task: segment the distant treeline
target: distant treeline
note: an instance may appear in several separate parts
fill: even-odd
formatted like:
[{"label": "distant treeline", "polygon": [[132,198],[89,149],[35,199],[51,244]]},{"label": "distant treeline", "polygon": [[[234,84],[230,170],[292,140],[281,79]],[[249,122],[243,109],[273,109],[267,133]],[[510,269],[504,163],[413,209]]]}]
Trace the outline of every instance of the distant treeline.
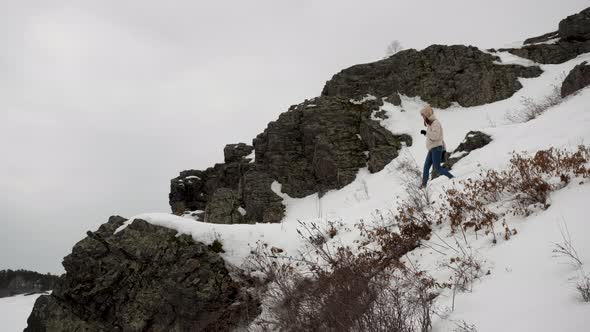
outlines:
[{"label": "distant treeline", "polygon": [[51,274],[41,274],[33,271],[23,270],[24,269],[12,270],[9,269],[5,270],[0,270],[0,297],[10,296],[19,294],[37,292],[44,292],[53,289],[54,286],[59,277]]}]

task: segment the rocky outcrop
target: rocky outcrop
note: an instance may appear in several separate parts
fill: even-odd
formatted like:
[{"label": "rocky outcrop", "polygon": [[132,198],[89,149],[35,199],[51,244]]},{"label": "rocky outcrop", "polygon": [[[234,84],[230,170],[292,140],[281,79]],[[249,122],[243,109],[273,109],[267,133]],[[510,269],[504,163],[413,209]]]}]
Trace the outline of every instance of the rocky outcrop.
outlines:
[{"label": "rocky outcrop", "polygon": [[[172,210],[176,214],[182,214],[186,211],[205,210],[208,203],[218,188],[226,188],[234,190],[238,190],[240,181],[243,175],[247,172],[250,167],[250,159],[244,157],[246,151],[242,150],[241,154],[235,149],[227,148],[234,145],[228,145],[224,150],[226,163],[217,164],[203,171],[199,170],[189,170],[181,172],[179,177],[171,180],[171,191],[169,195],[169,200]],[[248,149],[254,149],[250,145]]]},{"label": "rocky outcrop", "polygon": [[453,152],[446,163],[449,167],[449,170],[456,163],[463,158],[469,154],[474,150],[479,149],[489,144],[493,140],[490,136],[480,131],[471,131],[466,134],[465,138],[458,146]]},{"label": "rocky outcrop", "polygon": [[394,158],[404,142],[411,146],[411,138],[407,136],[397,136],[380,126],[378,122],[370,119],[373,108],[364,104],[356,104],[342,98],[323,96],[292,107],[289,111],[280,115],[278,120],[269,124],[266,130],[255,139],[256,162],[265,166],[272,177],[282,184],[282,191],[293,197],[301,197],[318,192],[321,194],[329,190],[342,188],[354,180],[359,169],[366,166],[368,161],[380,159],[371,163],[371,172],[379,171]]},{"label": "rocky outcrop", "polygon": [[534,37],[526,39],[523,44],[526,45],[541,43],[545,43],[555,39],[559,39],[559,34],[558,30],[553,32],[547,33],[537,37]]},{"label": "rocky outcrop", "polygon": [[259,301],[246,291],[248,284],[243,276],[239,278],[231,273],[220,256],[187,235],[176,236],[176,232],[166,228],[152,225],[142,220],[136,220],[123,230],[115,234],[115,230],[127,220],[120,217],[111,217],[107,223],[102,225],[96,232],[88,232],[88,236],[74,246],[71,254],[64,258],[63,265],[66,271],[51,295],[41,296],[36,302],[28,321],[27,332],[76,331],[179,331],[226,331],[248,322],[259,314]]},{"label": "rocky outcrop", "polygon": [[[474,150],[479,149],[485,146],[491,142],[492,138],[488,135],[480,131],[471,131],[467,133],[464,139],[453,152],[449,155],[448,159],[444,162],[442,166],[448,170],[451,170],[454,165],[460,160],[467,156]],[[433,169],[431,173],[432,180],[440,175],[440,174]]]},{"label": "rocky outcrop", "polygon": [[586,41],[590,40],[590,8],[587,8],[579,13],[569,16],[561,21],[560,20],[559,27],[559,36],[564,39],[574,41]]},{"label": "rocky outcrop", "polygon": [[[541,36],[527,39],[524,47],[513,49],[501,49],[501,51],[507,51],[518,56],[532,60],[539,63],[548,64],[557,64],[565,62],[574,58],[581,54],[590,52],[590,7],[578,13],[570,16],[560,21],[558,31],[549,33]],[[557,40],[553,43],[546,43],[553,39]]]},{"label": "rocky outcrop", "polygon": [[572,94],[582,89],[590,84],[590,67],[586,61],[574,67],[567,76],[562,84],[561,89],[561,97],[563,98]]},{"label": "rocky outcrop", "polygon": [[58,276],[47,274],[41,274],[36,272],[24,270],[0,270],[0,298],[22,294],[38,293],[45,292],[53,288],[58,279]]},{"label": "rocky outcrop", "polygon": [[[282,192],[292,197],[299,197],[341,188],[353,181],[360,168],[367,167],[372,172],[379,172],[395,157],[403,144],[410,145],[412,137],[392,134],[372,119],[386,117],[379,109],[385,101],[399,106],[402,102],[400,95],[418,97],[438,108],[446,108],[455,103],[467,107],[481,105],[508,98],[523,87],[518,79],[538,77],[543,71],[537,66],[524,66],[501,63],[501,58],[473,47],[458,45],[450,46],[434,45],[422,50],[404,50],[380,61],[353,66],[338,73],[325,84],[321,96],[291,107],[254,139],[251,146],[243,143],[227,145],[224,150],[224,162],[207,169],[185,171],[171,181],[170,204],[174,213],[200,215],[199,220],[215,223],[238,223],[279,222],[285,214],[281,196],[271,187],[276,180]],[[528,39],[525,47],[506,51],[544,63],[559,63],[590,50],[588,43],[588,20],[590,8],[560,22],[558,31]],[[253,150],[255,158],[250,157]]]},{"label": "rocky outcrop", "polygon": [[239,199],[237,191],[227,188],[218,188],[212,196],[206,207],[205,216],[205,222],[213,223],[234,224],[243,223],[243,217],[240,211]]},{"label": "rocky outcrop", "polygon": [[433,45],[421,51],[411,50],[401,51],[386,59],[372,63],[353,66],[338,73],[324,86],[322,96],[342,96],[348,98],[358,98],[367,94],[380,98],[385,97],[397,104],[397,92],[411,97],[419,96],[436,108],[448,108],[454,101],[465,107],[481,105],[508,98],[522,87],[518,79],[520,77],[537,77],[543,72],[537,67],[526,67],[515,65],[502,65],[494,63],[500,59],[476,48],[459,45],[451,46]]},{"label": "rocky outcrop", "polygon": [[[224,150],[225,162],[203,171],[193,170],[183,172],[171,182],[170,204],[175,213],[182,214],[188,211],[205,210],[204,221],[215,223],[235,223],[280,222],[284,214],[282,199],[271,188],[273,181],[280,183],[282,192],[294,197],[302,197],[315,193],[322,194],[329,190],[342,188],[354,180],[359,169],[367,166],[371,172],[378,172],[394,159],[403,145],[411,146],[413,140],[407,135],[395,135],[381,126],[372,116],[383,104],[383,100],[374,98],[351,100],[338,97],[322,96],[293,106],[275,121],[270,123],[264,132],[253,139],[253,148],[243,143],[228,145]],[[244,158],[251,153],[254,148],[255,159]],[[387,97],[394,99],[400,95],[394,94]]]},{"label": "rocky outcrop", "polygon": [[225,163],[230,163],[243,161],[248,162],[252,159],[246,159],[246,157],[250,155],[253,151],[253,147],[244,143],[239,143],[237,144],[231,144],[227,145],[224,149],[224,159]]}]

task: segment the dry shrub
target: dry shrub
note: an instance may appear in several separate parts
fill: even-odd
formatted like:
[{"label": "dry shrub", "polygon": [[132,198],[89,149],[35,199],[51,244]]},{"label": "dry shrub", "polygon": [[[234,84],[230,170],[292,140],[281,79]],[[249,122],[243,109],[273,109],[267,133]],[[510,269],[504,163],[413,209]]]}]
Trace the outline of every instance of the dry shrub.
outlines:
[{"label": "dry shrub", "polygon": [[300,234],[305,241],[310,253],[296,259],[279,257],[269,252],[262,244],[250,259],[255,270],[262,272],[270,283],[267,297],[269,304],[267,315],[258,319],[257,325],[265,330],[298,331],[427,331],[431,324],[431,307],[436,294],[434,290],[438,285],[425,273],[408,268],[398,260],[418,245],[419,239],[396,234],[385,227],[370,228],[361,223],[358,227],[364,240],[357,242],[354,248],[347,246],[330,247],[327,243],[321,243],[315,240],[324,234],[318,234],[320,227],[300,223]]},{"label": "dry shrub", "polygon": [[585,273],[583,262],[573,244],[567,225],[564,220],[563,226],[559,228],[563,242],[553,244],[554,248],[552,251],[554,253],[554,257],[563,258],[576,269],[579,271],[579,279],[576,284],[576,289],[584,302],[590,302],[590,276]]},{"label": "dry shrub", "polygon": [[512,123],[520,123],[532,120],[543,114],[546,110],[559,104],[562,102],[561,91],[560,85],[553,84],[550,94],[538,101],[536,101],[529,97],[524,97],[521,99],[522,109],[515,111],[506,113],[505,118]]},{"label": "dry shrub", "polygon": [[560,227],[560,231],[562,239],[562,242],[553,244],[554,249],[551,251],[554,253],[554,257],[561,258],[565,258],[574,268],[581,269],[583,265],[582,261],[578,253],[573,244],[569,230],[566,223],[564,221],[563,227]]},{"label": "dry shrub", "polygon": [[590,278],[589,276],[585,276],[577,283],[576,288],[580,294],[584,302],[590,302]]},{"label": "dry shrub", "polygon": [[476,328],[475,324],[470,324],[464,321],[460,321],[455,323],[455,330],[454,328],[453,332],[477,332],[477,328]]},{"label": "dry shrub", "polygon": [[[400,262],[400,258],[418,246],[432,235],[431,225],[450,221],[452,229],[463,233],[470,228],[494,233],[494,224],[502,217],[490,207],[493,203],[509,202],[513,214],[528,214],[531,204],[548,208],[548,193],[567,184],[575,177],[590,178],[590,171],[586,166],[590,154],[588,148],[581,146],[575,153],[553,149],[539,151],[532,157],[514,154],[507,169],[503,171],[486,171],[480,180],[466,180],[462,191],[452,189],[447,192],[443,204],[430,207],[427,192],[409,192],[409,198],[401,203],[393,220],[379,227],[369,227],[363,223],[357,225],[362,238],[350,246],[331,246],[329,240],[338,233],[332,223],[325,230],[314,224],[300,223],[299,234],[306,243],[307,251],[297,258],[278,255],[262,243],[252,254],[250,260],[252,270],[262,274],[268,284],[266,313],[257,319],[256,324],[264,330],[297,331],[400,331],[405,332],[426,331],[430,329],[433,302],[437,295],[436,289],[450,287],[457,291],[470,289],[472,282],[482,274],[481,262],[464,250],[446,264],[452,272],[451,284],[439,284],[425,273]],[[504,221],[503,226],[506,239],[515,234]],[[410,170],[408,189],[418,176]],[[395,226],[399,227],[399,232],[394,232]]]},{"label": "dry shrub", "polygon": [[422,178],[422,174],[416,160],[407,152],[398,158],[397,170],[404,183],[404,187],[406,196],[400,203],[397,208],[397,214],[393,217],[400,229],[400,234],[407,236],[413,236],[417,238],[428,238],[431,231],[432,219],[430,212],[430,196],[427,188],[421,188]]},{"label": "dry shrub", "polygon": [[[483,230],[486,234],[491,233],[495,236],[494,224],[503,217],[502,213],[493,210],[494,204],[509,204],[507,212],[514,215],[528,215],[537,207],[544,209],[549,207],[548,199],[550,192],[561,188],[569,183],[573,177],[584,178],[590,178],[590,169],[586,166],[590,158],[590,148],[583,146],[579,146],[577,151],[573,152],[551,148],[547,150],[540,150],[533,156],[526,156],[522,154],[514,153],[507,169],[501,171],[491,170],[484,171],[479,179],[468,179],[462,182],[464,190],[450,189],[446,192],[446,203],[440,206],[436,223],[450,222],[453,231],[471,228],[476,231]],[[516,234],[516,230],[510,229],[504,220],[502,224],[505,238],[509,239],[512,235]]]},{"label": "dry shrub", "polygon": [[483,275],[482,264],[473,254],[467,254],[462,256],[451,257],[443,266],[447,268],[453,272],[450,278],[455,289],[462,291],[472,291],[472,283]]}]

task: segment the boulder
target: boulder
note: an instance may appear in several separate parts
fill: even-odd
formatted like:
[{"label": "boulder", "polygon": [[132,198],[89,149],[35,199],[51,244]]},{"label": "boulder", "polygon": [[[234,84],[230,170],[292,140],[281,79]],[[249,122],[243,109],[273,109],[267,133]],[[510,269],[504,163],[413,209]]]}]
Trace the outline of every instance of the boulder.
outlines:
[{"label": "boulder", "polygon": [[379,171],[396,156],[402,141],[411,146],[409,136],[396,136],[384,128],[376,121],[371,119],[374,108],[371,102],[357,102],[338,97],[322,96],[292,107],[289,111],[280,115],[278,120],[269,124],[266,130],[254,140],[256,164],[264,165],[271,177],[282,185],[282,191],[292,197],[302,197],[315,193],[322,194],[329,190],[342,188],[354,180],[359,169],[366,166],[369,159],[373,158],[370,169],[373,172]]},{"label": "boulder", "polygon": [[[500,51],[507,51],[518,56],[529,59],[538,63],[547,64],[557,64],[565,62],[575,58],[581,54],[590,52],[590,7],[579,13],[568,17],[559,22],[558,32],[553,32],[537,37],[527,39],[524,47],[512,49],[500,49]],[[550,44],[533,44],[546,42],[552,39],[558,39],[557,42]]]},{"label": "boulder", "polygon": [[263,166],[258,165],[245,173],[240,182],[240,195],[246,212],[244,217],[248,222],[253,223],[259,222],[266,223],[277,223],[281,221],[284,215],[285,208],[282,202],[282,198],[275,193],[271,187],[274,180],[265,170]]},{"label": "boulder", "polygon": [[224,159],[226,164],[235,162],[246,161],[250,161],[244,158],[251,154],[254,149],[253,147],[244,143],[239,143],[237,144],[229,144],[225,146],[224,151]]},{"label": "boulder", "polygon": [[[492,138],[488,135],[480,131],[471,131],[467,133],[464,139],[453,152],[449,155],[447,160],[442,166],[448,170],[451,170],[454,165],[459,161],[471,153],[471,151],[482,148],[491,142]],[[433,179],[441,175],[433,169],[431,173],[431,178]]]},{"label": "boulder", "polygon": [[554,32],[547,33],[537,37],[534,37],[526,39],[523,44],[526,45],[547,42],[554,39],[559,38],[559,32],[557,31],[552,31]]},{"label": "boulder", "polygon": [[186,211],[204,210],[210,194],[212,194],[205,186],[207,178],[211,172],[209,170],[205,171],[195,170],[188,170],[180,173],[180,176],[171,180],[171,190],[169,196],[170,205],[174,214],[181,215]]},{"label": "boulder", "polygon": [[396,106],[400,106],[401,104],[401,98],[399,94],[400,93],[395,92],[386,97],[387,98],[386,100]]},{"label": "boulder", "polygon": [[585,41],[590,40],[590,8],[586,8],[579,13],[569,16],[561,21],[560,21],[558,30],[559,36],[563,39],[574,41]]},{"label": "boulder", "polygon": [[27,332],[76,331],[163,331],[229,331],[238,326],[246,324],[260,312],[258,299],[247,291],[249,281],[243,276],[239,277],[229,271],[221,257],[202,243],[196,242],[187,235],[178,236],[175,231],[136,219],[122,231],[114,233],[126,220],[120,217],[111,217],[107,223],[102,225],[96,232],[88,232],[87,237],[75,245],[71,254],[65,257],[63,263],[66,273],[60,280],[52,294],[39,297],[28,320]]},{"label": "boulder", "polygon": [[392,135],[390,131],[384,128],[377,122],[370,119],[362,119],[360,127],[360,136],[361,138],[368,148],[369,154],[368,167],[369,171],[373,173],[381,171],[386,165],[398,156],[399,152],[403,145],[408,146],[412,146],[412,138],[408,135]]},{"label": "boulder", "polygon": [[590,52],[590,41],[580,42],[572,42],[564,40],[560,40],[553,44],[536,44],[514,49],[501,49],[498,51],[507,51],[520,57],[528,59],[541,64],[559,64],[575,58],[579,55],[585,53]]},{"label": "boulder", "polygon": [[251,153],[251,147],[244,144],[227,145],[224,152],[226,162],[202,171],[195,170],[185,171],[171,181],[170,204],[175,214],[194,214],[196,210],[204,211],[204,220],[213,223],[234,223],[281,222],[285,209],[281,197],[270,188],[276,180],[281,186],[282,192],[294,197],[302,197],[316,193],[322,195],[329,190],[341,188],[355,180],[359,168],[367,167],[372,172],[378,172],[396,157],[402,146],[411,146],[412,138],[408,135],[394,135],[374,119],[384,101],[368,96],[356,99],[327,96],[322,96],[292,106],[275,121],[269,123],[266,129],[253,140],[255,162],[243,157]]},{"label": "boulder", "polygon": [[250,166],[249,160],[245,158],[241,158],[239,162],[234,162],[226,164],[217,164],[203,171],[199,170],[189,170],[181,172],[179,176],[171,180],[169,202],[173,213],[180,215],[190,211],[201,210],[205,210],[207,205],[215,191],[219,188],[227,188],[237,190],[239,185],[240,179]]},{"label": "boulder", "polygon": [[399,102],[395,96],[400,93],[412,97],[419,96],[433,106],[439,108],[448,108],[454,101],[465,107],[481,105],[508,98],[521,88],[519,77],[538,77],[542,72],[539,67],[530,67],[495,64],[500,59],[473,47],[458,45],[451,46],[433,45],[421,51],[417,51],[412,49],[401,51],[390,57],[376,62],[358,65],[343,70],[326,83],[322,92],[322,96],[341,96],[347,98],[358,99],[368,94],[380,99],[384,97],[395,104]]},{"label": "boulder", "polygon": [[590,67],[586,61],[574,67],[567,76],[562,84],[561,89],[561,95],[563,98],[572,94],[579,90],[580,90],[589,85],[590,85]]},{"label": "boulder", "polygon": [[205,214],[205,222],[212,223],[232,224],[243,223],[245,222],[243,216],[240,212],[240,200],[237,191],[229,188],[218,188],[211,197],[206,207]]}]

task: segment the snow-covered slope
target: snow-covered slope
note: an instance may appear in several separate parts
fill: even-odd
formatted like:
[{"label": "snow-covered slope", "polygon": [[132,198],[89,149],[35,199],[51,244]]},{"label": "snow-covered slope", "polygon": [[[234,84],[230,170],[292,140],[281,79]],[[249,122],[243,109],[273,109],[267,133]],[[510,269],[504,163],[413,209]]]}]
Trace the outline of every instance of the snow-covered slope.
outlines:
[{"label": "snow-covered slope", "polygon": [[0,298],[0,331],[11,332],[22,331],[27,325],[27,319],[31,311],[36,300],[40,295],[20,295],[11,297]]},{"label": "snow-covered slope", "polygon": [[[590,201],[590,184],[575,183],[551,195],[551,208],[525,218],[511,220],[511,226],[518,228],[518,234],[510,240],[492,244],[489,238],[470,239],[471,248],[485,261],[490,273],[479,280],[470,293],[459,293],[455,300],[455,311],[449,314],[451,294],[443,291],[436,304],[439,314],[434,323],[434,331],[452,331],[459,320],[477,326],[478,331],[582,331],[590,329],[590,306],[577,299],[572,282],[578,271],[552,257],[552,243],[561,240],[560,227],[567,225],[580,256],[585,264],[590,264],[590,223],[585,213],[586,204]],[[523,123],[513,123],[505,118],[507,114],[522,108],[521,100],[524,96],[539,100],[551,93],[554,85],[560,85],[565,75],[577,64],[590,59],[589,53],[559,65],[541,65],[544,72],[540,78],[520,79],[524,87],[509,99],[482,106],[466,108],[457,105],[444,110],[434,110],[444,127],[446,143],[449,149],[455,148],[470,130],[480,130],[492,136],[493,141],[485,147],[474,151],[455,165],[452,172],[459,180],[477,176],[482,169],[501,168],[506,165],[513,151],[532,153],[549,147],[570,148],[590,143],[590,88],[585,89],[552,108],[536,119]],[[231,225],[209,224],[167,214],[151,213],[135,216],[157,225],[168,227],[193,236],[196,240],[209,243],[216,239],[222,241],[225,252],[221,255],[230,263],[241,266],[257,240],[282,249],[288,254],[294,254],[303,247],[297,232],[299,221],[323,224],[334,220],[350,227],[362,220],[371,220],[380,214],[395,210],[400,199],[405,196],[404,181],[397,169],[400,157],[379,173],[373,174],[361,168],[355,181],[343,189],[329,192],[320,198],[316,194],[296,200],[283,194],[279,183],[273,183],[273,190],[283,197],[287,212],[281,224]],[[402,97],[402,106],[397,106],[387,103],[382,107],[389,117],[381,124],[395,134],[406,133],[412,135],[415,143],[402,152],[421,166],[425,153],[424,138],[418,133],[423,127],[418,111],[425,105],[419,98]],[[422,267],[442,282],[448,277],[439,267],[446,254],[421,247],[405,257]],[[23,326],[34,298],[17,297],[0,301],[0,312],[15,322],[16,326]],[[430,182],[428,189],[433,197],[455,182],[442,177]],[[335,240],[341,243],[350,243],[359,235],[352,226],[350,231],[341,230]],[[532,64],[531,62],[506,53],[498,53],[504,63]],[[441,239],[450,237],[449,229],[443,227],[434,230]],[[9,301],[14,301],[9,311],[24,310],[20,316],[9,314],[6,308]]]},{"label": "snow-covered slope", "polygon": [[[585,89],[578,94],[566,99],[559,105],[550,109],[537,119],[524,123],[515,124],[506,119],[506,114],[522,108],[521,99],[525,97],[540,99],[551,93],[554,84],[560,85],[564,75],[577,64],[590,59],[589,54],[560,65],[543,65],[544,75],[535,79],[521,79],[524,88],[509,99],[486,105],[468,108],[454,106],[444,110],[434,110],[444,127],[446,144],[451,149],[457,146],[469,130],[481,130],[491,135],[494,139],[488,146],[474,151],[454,166],[453,173],[460,179],[476,175],[482,168],[499,168],[505,166],[514,150],[532,152],[549,147],[571,147],[590,142],[590,112],[586,111],[590,103],[590,89]],[[296,235],[297,221],[341,220],[345,223],[354,223],[361,219],[367,219],[377,210],[395,210],[397,198],[404,196],[403,180],[396,169],[398,160],[394,161],[379,173],[371,174],[365,169],[360,170],[356,180],[345,188],[329,192],[321,198],[314,194],[301,199],[291,198],[280,192],[280,184],[275,182],[272,188],[284,198],[288,210],[282,224],[231,225],[198,223],[168,214],[147,213],[129,219],[141,218],[156,224],[177,229],[183,233],[192,234],[196,240],[210,242],[217,238],[224,241],[225,258],[238,265],[248,253],[247,244],[254,244],[258,239],[290,251],[297,249],[299,242]],[[404,150],[421,166],[425,153],[424,138],[418,133],[423,127],[418,111],[425,105],[419,98],[404,97],[401,106],[395,106],[386,102],[382,109],[387,111],[388,119],[382,121],[382,125],[395,133],[408,133],[414,137],[414,145]],[[448,180],[441,178],[431,181],[429,190],[438,191]],[[500,55],[511,59],[515,56],[505,53]]]},{"label": "snow-covered slope", "polygon": [[[552,256],[552,243],[561,242],[560,230],[567,226],[578,251],[585,264],[590,264],[590,225],[585,213],[586,204],[590,201],[590,184],[572,184],[551,196],[552,204],[549,209],[523,219],[511,220],[511,227],[517,228],[519,234],[509,241],[501,241],[494,246],[489,239],[468,239],[472,248],[491,271],[473,286],[473,292],[456,294],[454,313],[449,313],[451,295],[443,292],[437,301],[439,313],[434,326],[434,331],[451,331],[460,320],[476,325],[479,331],[582,331],[590,328],[590,305],[582,303],[577,297],[573,281],[580,272]],[[468,108],[457,106],[435,112],[444,126],[446,143],[450,149],[456,147],[470,130],[480,130],[492,136],[493,142],[481,149],[474,151],[454,166],[453,172],[459,180],[475,176],[483,169],[505,167],[513,151],[530,153],[551,147],[568,148],[590,143],[590,89],[585,89],[552,108],[536,119],[523,123],[514,123],[506,119],[506,115],[523,108],[522,98],[542,99],[552,93],[555,85],[559,86],[567,73],[577,64],[590,59],[587,54],[560,65],[541,65],[544,73],[540,78],[521,79],[524,88],[509,99],[486,105]],[[192,235],[197,240],[208,242],[218,239],[223,243],[225,251],[224,257],[231,263],[240,265],[256,242],[260,241],[294,254],[301,248],[302,243],[297,235],[298,221],[322,223],[337,221],[350,226],[362,220],[370,220],[379,214],[394,210],[405,193],[402,179],[397,170],[398,158],[378,174],[371,174],[365,169],[360,170],[355,181],[343,189],[329,192],[320,199],[316,194],[300,199],[293,199],[280,192],[280,184],[275,183],[272,188],[284,198],[288,210],[282,224],[232,225],[219,225],[200,223],[166,214],[144,214],[136,217]],[[418,112],[424,104],[419,98],[403,97],[401,107],[387,103],[382,107],[389,117],[381,124],[396,134],[407,133],[413,136],[415,143],[403,151],[420,165],[426,152],[422,137],[418,133],[423,126]],[[422,247],[406,257],[430,272],[442,282],[448,277],[439,267],[446,255]],[[446,178],[437,178],[428,186],[432,198],[451,184]],[[506,53],[498,53],[504,63],[532,64],[531,62]],[[354,230],[347,233],[341,230],[337,239],[338,243],[350,243],[358,235]],[[449,237],[450,231],[444,227],[434,230],[442,238]]]},{"label": "snow-covered slope", "polygon": [[[519,232],[513,239],[494,246],[487,243],[480,243],[470,240],[473,248],[489,267],[491,273],[474,284],[472,292],[459,293],[455,300],[455,311],[445,319],[439,319],[434,326],[434,331],[452,331],[456,326],[457,322],[464,321],[475,325],[479,331],[588,331],[590,322],[590,303],[583,303],[575,289],[576,282],[580,276],[580,271],[565,259],[557,257],[552,252],[555,243],[563,242],[561,232],[567,228],[571,236],[571,240],[584,264],[590,267],[590,226],[585,210],[590,198],[590,184],[579,185],[575,184],[554,193],[551,198],[552,204],[548,210],[511,225],[516,226]],[[422,249],[411,254],[410,257],[430,260],[435,257],[445,259],[439,255]],[[438,305],[442,309],[451,307],[452,297],[450,290],[438,298]]]},{"label": "snow-covered slope", "polygon": [[[462,293],[457,296],[455,313],[435,323],[435,330],[446,331],[453,329],[455,320],[464,320],[476,325],[479,331],[521,331],[525,330],[564,331],[581,331],[582,326],[590,321],[590,306],[582,304],[576,297],[571,280],[577,272],[552,257],[552,242],[560,242],[560,225],[567,224],[581,257],[590,265],[590,246],[586,236],[590,233],[590,226],[584,216],[584,203],[590,199],[590,185],[585,184],[577,187],[573,185],[552,195],[553,204],[550,209],[513,224],[520,232],[513,240],[491,246],[489,239],[479,243],[473,242],[474,249],[489,265],[491,275],[484,277],[474,288],[473,293]],[[453,173],[460,179],[477,175],[482,168],[500,168],[506,165],[513,151],[533,152],[550,147],[569,148],[590,143],[590,89],[586,89],[548,110],[540,117],[529,122],[515,124],[506,119],[506,114],[522,108],[521,99],[526,96],[539,100],[550,94],[554,85],[559,85],[566,73],[578,63],[590,59],[590,55],[584,55],[561,65],[543,65],[544,75],[535,79],[522,79],[523,89],[509,99],[492,104],[469,108],[455,106],[436,113],[444,126],[447,145],[451,148],[457,146],[469,130],[481,130],[493,136],[492,144],[475,151],[455,165]],[[154,223],[175,228],[200,240],[209,242],[218,237],[224,245],[225,256],[231,263],[240,264],[258,240],[294,253],[300,248],[301,243],[297,235],[298,221],[324,223],[337,220],[349,226],[362,219],[369,220],[378,212],[394,210],[399,198],[404,196],[403,180],[399,177],[395,160],[384,170],[376,175],[362,169],[353,183],[341,190],[329,192],[321,198],[315,195],[300,199],[292,199],[281,193],[286,202],[287,214],[282,224],[234,225],[208,225],[168,215],[151,214],[138,216]],[[383,107],[389,117],[381,123],[396,134],[407,133],[413,136],[415,144],[406,151],[421,165],[425,151],[422,137],[416,134],[423,127],[417,111],[425,104],[417,98],[402,98],[402,105],[397,107],[387,103]],[[427,268],[435,275],[439,261],[445,258],[420,248],[412,254],[418,263]],[[444,177],[432,181],[429,189],[433,193],[440,192],[449,182]],[[499,54],[505,63],[526,62],[504,52]],[[341,233],[338,241],[351,242],[357,234],[353,231],[349,234]],[[449,306],[447,293],[440,297],[438,305],[442,310]],[[438,229],[439,236],[448,236],[448,230]],[[280,184],[275,183],[274,190],[280,194]],[[502,325],[509,319],[511,326]]]}]

